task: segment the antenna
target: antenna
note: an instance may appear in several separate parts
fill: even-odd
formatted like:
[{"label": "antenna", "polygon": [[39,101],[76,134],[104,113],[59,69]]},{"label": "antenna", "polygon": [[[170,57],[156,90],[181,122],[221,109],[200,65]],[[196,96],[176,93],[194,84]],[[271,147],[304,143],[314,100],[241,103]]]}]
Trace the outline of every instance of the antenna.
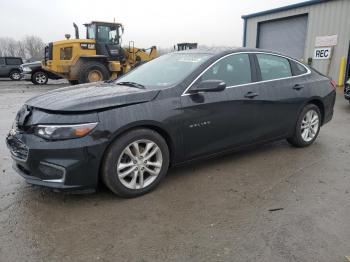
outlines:
[{"label": "antenna", "polygon": [[115,24],[115,18],[114,16],[114,21],[113,21]]}]

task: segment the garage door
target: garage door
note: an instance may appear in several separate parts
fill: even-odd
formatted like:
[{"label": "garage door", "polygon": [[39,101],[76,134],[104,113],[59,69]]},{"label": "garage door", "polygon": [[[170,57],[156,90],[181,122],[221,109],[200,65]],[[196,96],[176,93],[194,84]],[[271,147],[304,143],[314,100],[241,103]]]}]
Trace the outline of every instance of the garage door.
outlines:
[{"label": "garage door", "polygon": [[280,52],[295,58],[300,59],[304,57],[304,53],[307,30],[307,24],[308,18],[307,14],[302,16],[292,17],[279,20],[265,22],[259,23],[258,46],[260,48],[267,49]]}]

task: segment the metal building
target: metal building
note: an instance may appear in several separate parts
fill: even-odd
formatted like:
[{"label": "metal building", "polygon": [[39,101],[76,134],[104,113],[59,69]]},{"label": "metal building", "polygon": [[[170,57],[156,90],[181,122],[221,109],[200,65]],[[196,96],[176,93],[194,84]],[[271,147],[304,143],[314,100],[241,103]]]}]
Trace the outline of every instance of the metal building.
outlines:
[{"label": "metal building", "polygon": [[283,7],[243,16],[244,22],[243,46],[250,47],[254,47],[278,51],[312,65],[314,68],[338,81],[338,85],[343,85],[345,79],[350,77],[350,5],[350,0],[312,0]]}]

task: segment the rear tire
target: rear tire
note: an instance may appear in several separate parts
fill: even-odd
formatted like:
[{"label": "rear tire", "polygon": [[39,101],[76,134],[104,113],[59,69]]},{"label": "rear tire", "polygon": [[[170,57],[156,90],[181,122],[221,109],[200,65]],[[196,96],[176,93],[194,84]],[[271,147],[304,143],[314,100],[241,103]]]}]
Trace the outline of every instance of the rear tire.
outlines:
[{"label": "rear tire", "polygon": [[79,82],[80,84],[84,83],[88,83],[101,81],[108,80],[110,76],[109,72],[105,65],[99,62],[98,62],[90,61],[92,62],[87,62],[83,64],[80,70],[79,75]]},{"label": "rear tire", "polygon": [[169,152],[167,144],[163,137],[155,131],[148,129],[134,129],[117,138],[110,146],[105,155],[102,166],[102,179],[105,185],[114,193],[121,197],[128,198],[140,196],[149,192],[156,188],[166,174],[169,166]]},{"label": "rear tire", "polygon": [[14,70],[12,71],[11,71],[9,76],[11,80],[15,81],[19,81],[21,78],[20,71],[18,70]]},{"label": "rear tire", "polygon": [[287,139],[290,144],[296,147],[305,147],[311,145],[316,139],[319,133],[321,124],[321,114],[319,109],[316,105],[312,104],[307,104],[303,109],[299,116],[294,132],[293,136]]},{"label": "rear tire", "polygon": [[33,74],[32,73],[31,80],[34,85],[43,85],[47,84],[48,80],[48,76],[46,72],[42,71],[38,71]]}]

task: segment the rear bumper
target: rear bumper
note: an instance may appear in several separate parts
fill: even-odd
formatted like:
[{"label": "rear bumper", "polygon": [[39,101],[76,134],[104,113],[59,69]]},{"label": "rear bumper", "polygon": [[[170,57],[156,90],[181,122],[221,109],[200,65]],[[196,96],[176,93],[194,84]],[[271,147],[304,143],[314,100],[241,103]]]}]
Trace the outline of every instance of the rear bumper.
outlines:
[{"label": "rear bumper", "polygon": [[323,123],[321,124],[325,124],[332,120],[334,112],[334,108],[336,97],[336,92],[335,90],[330,93],[330,94],[325,97],[323,102],[324,106],[324,114]]}]

